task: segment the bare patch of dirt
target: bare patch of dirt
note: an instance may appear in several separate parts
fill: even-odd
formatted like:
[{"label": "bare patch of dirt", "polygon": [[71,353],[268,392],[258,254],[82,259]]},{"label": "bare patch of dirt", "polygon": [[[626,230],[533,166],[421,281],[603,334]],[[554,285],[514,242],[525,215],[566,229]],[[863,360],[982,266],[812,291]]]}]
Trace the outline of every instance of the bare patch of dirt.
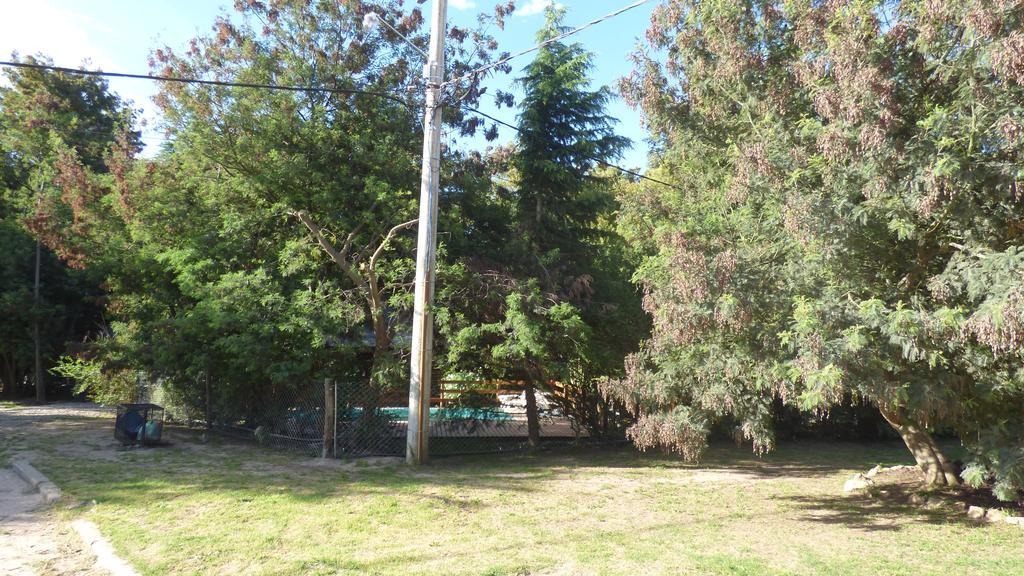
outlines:
[{"label": "bare patch of dirt", "polygon": [[716,482],[720,483],[735,482],[748,482],[766,479],[766,476],[751,471],[732,469],[720,469],[709,468],[705,469],[699,469],[687,470],[686,473],[679,474],[675,477],[664,481],[672,483],[699,483]]},{"label": "bare patch of dirt", "polygon": [[1013,516],[1024,516],[1024,502],[1016,502],[1016,503],[1000,501],[992,494],[991,490],[985,488],[979,489],[974,489],[967,487],[949,494],[950,498],[966,510],[969,506],[975,506],[983,508],[993,508],[1000,509],[1008,515]]},{"label": "bare patch of dirt", "polygon": [[566,479],[579,489],[588,490],[614,488],[615,490],[640,489],[662,486],[715,483],[719,484],[752,482],[766,479],[766,477],[749,471],[720,468],[676,469],[667,475],[651,477],[646,475],[624,476],[621,472],[613,471],[606,473],[598,473],[589,469],[580,469]]},{"label": "bare patch of dirt", "polygon": [[0,568],[6,576],[38,576],[67,575],[90,576],[106,573],[95,567],[95,558],[85,544],[64,524],[56,519],[51,512],[43,508],[42,498],[34,492],[11,470],[0,470]]},{"label": "bare patch of dirt", "polygon": [[[30,434],[34,444],[52,442],[57,445],[62,453],[72,456],[112,461],[120,458],[122,453],[117,450],[121,445],[113,438],[113,419],[114,413],[111,409],[88,403],[53,403],[42,405],[28,405],[0,408],[0,448],[11,454],[17,452],[20,456],[31,459],[36,456],[36,452],[26,450],[26,440]],[[75,441],[66,441],[71,437]]]},{"label": "bare patch of dirt", "polygon": [[930,488],[924,484],[923,474],[917,466],[907,465],[881,469],[868,477],[874,482],[867,491],[868,495],[883,502],[895,505],[906,504],[928,508],[946,507],[966,510],[973,506],[981,508],[997,508],[1012,516],[1024,516],[1024,502],[1012,503],[998,500],[988,488],[975,489],[965,486],[954,488]]},{"label": "bare patch of dirt", "polygon": [[365,457],[348,460],[344,460],[333,458],[312,458],[298,463],[303,466],[315,468],[324,468],[346,470],[395,467],[404,464],[404,458],[398,457]]},{"label": "bare patch of dirt", "polygon": [[84,402],[54,402],[45,404],[24,404],[8,410],[16,412],[19,417],[36,418],[43,420],[51,420],[57,417],[96,418],[113,418],[116,411],[112,408]]},{"label": "bare patch of dirt", "polygon": [[921,486],[923,483],[923,475],[921,471],[917,466],[903,465],[879,469],[879,471],[871,477],[876,484],[893,486],[897,485],[902,486]]}]

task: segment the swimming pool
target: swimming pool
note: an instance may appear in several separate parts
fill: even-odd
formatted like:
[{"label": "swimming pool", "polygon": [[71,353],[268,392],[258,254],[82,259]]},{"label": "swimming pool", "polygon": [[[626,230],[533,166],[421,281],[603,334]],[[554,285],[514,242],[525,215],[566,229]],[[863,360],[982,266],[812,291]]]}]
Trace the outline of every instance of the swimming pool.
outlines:
[{"label": "swimming pool", "polygon": [[[510,421],[514,416],[497,408],[446,407],[430,407],[430,417],[432,421],[441,420],[474,420],[497,421]],[[383,407],[378,410],[391,419],[397,421],[407,421],[409,413],[408,407]],[[363,408],[353,408],[349,413],[353,419],[358,417],[363,413]]]}]

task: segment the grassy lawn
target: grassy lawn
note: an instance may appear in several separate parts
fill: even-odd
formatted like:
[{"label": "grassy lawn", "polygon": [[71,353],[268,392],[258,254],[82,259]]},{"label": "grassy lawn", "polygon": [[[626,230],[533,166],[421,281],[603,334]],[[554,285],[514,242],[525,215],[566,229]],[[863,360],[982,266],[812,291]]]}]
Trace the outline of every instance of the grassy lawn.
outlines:
[{"label": "grassy lawn", "polygon": [[1008,525],[973,525],[953,505],[923,506],[841,494],[844,479],[875,464],[908,463],[908,455],[900,445],[791,443],[763,460],[732,446],[715,447],[701,466],[684,465],[671,458],[638,454],[628,449],[571,451],[437,460],[426,468],[334,462],[328,464],[216,439],[204,445],[193,432],[171,430],[172,447],[118,452],[112,443],[109,420],[67,417],[30,426],[18,419],[19,408],[0,408],[0,456],[28,452],[36,465],[63,489],[68,504],[95,501],[95,505],[61,509],[67,518],[83,515],[96,522],[121,554],[145,574],[728,574],[1024,574],[1024,530]]}]

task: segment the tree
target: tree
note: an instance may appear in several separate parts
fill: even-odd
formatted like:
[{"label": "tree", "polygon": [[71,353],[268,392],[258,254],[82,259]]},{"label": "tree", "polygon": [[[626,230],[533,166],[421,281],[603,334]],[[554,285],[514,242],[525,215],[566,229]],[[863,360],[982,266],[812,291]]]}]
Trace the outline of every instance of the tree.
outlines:
[{"label": "tree", "polygon": [[[536,389],[546,390],[551,380],[580,385],[561,400],[574,415],[584,415],[595,406],[580,401],[593,389],[593,381],[622,359],[612,351],[630,347],[629,330],[613,336],[599,327],[629,318],[631,293],[620,289],[628,284],[622,268],[615,268],[616,251],[621,247],[606,221],[614,206],[609,177],[595,168],[619,156],[628,141],[614,134],[614,120],[603,110],[612,95],[606,87],[591,91],[587,76],[593,57],[578,44],[553,42],[543,46],[518,80],[523,89],[518,126],[521,135],[513,148],[496,152],[493,161],[508,183],[485,201],[491,211],[473,231],[493,235],[470,246],[446,302],[450,310],[438,320],[450,332],[448,356],[453,368],[485,374],[490,377],[525,381],[529,438],[535,446],[539,440]],[[561,23],[565,9],[548,7],[545,26],[537,33],[537,42],[547,41],[566,30]],[[605,341],[593,340],[596,333],[612,337]]]},{"label": "tree", "polygon": [[[368,10],[380,13],[417,46],[425,42],[419,8],[404,13],[400,2],[236,2],[237,16],[218,18],[211,34],[194,39],[182,54],[165,47],[153,51],[151,66],[159,74],[271,85],[323,88],[316,91],[164,84],[156,99],[163,112],[169,141],[155,160],[127,159],[111,178],[79,162],[71,163],[82,178],[67,185],[96,191],[99,206],[122,198],[127,244],[123,261],[109,280],[113,336],[97,344],[99,361],[111,372],[134,370],[163,382],[166,389],[194,408],[201,408],[209,379],[216,411],[226,419],[255,424],[308,384],[326,377],[361,380],[366,398],[406,386],[402,350],[394,341],[407,319],[411,299],[412,251],[420,156],[418,95],[405,89],[420,82],[419,52],[396,36],[363,33],[360,23]],[[451,69],[459,74],[491,57],[489,36],[452,27]],[[445,121],[469,131],[460,113],[450,113]],[[482,93],[475,83],[465,88],[470,104]]]},{"label": "tree", "polygon": [[[626,95],[644,110],[658,148],[656,174],[678,184],[675,190],[642,185],[624,195],[624,228],[648,256],[638,273],[655,334],[627,364],[627,377],[608,386],[607,393],[628,403],[639,417],[630,434],[641,447],[665,446],[692,458],[699,456],[712,421],[729,418],[758,451],[772,448],[771,401],[775,397],[809,411],[823,411],[851,395],[874,404],[902,437],[931,485],[958,484],[957,471],[932,439],[928,430],[951,425],[973,454],[964,477],[977,483],[992,478],[998,496],[1012,499],[1024,482],[1022,431],[1021,264],[1020,165],[1024,47],[1020,6],[1005,2],[764,3],[738,0],[718,3],[672,2],[657,8],[648,36],[650,52],[638,52],[636,71],[622,84]],[[664,63],[649,55],[666,49]]]},{"label": "tree", "polygon": [[[25,349],[23,334],[31,333],[37,401],[45,400],[44,364],[70,340],[79,339],[95,327],[99,309],[96,302],[101,274],[69,269],[56,261],[52,254],[60,256],[69,268],[84,268],[88,247],[82,242],[89,217],[85,213],[93,197],[62,190],[61,169],[72,156],[94,170],[104,170],[104,158],[120,136],[126,144],[136,141],[137,135],[125,131],[131,125],[132,111],[112,93],[102,79],[30,69],[9,68],[4,73],[7,84],[0,88],[0,152],[2,156],[2,205],[0,212],[7,249],[2,256],[5,272],[3,296],[8,337],[3,354],[5,389],[11,393],[19,381]],[[29,57],[23,61],[30,65],[51,63],[45,57]],[[34,236],[34,248],[27,254],[24,247]]]},{"label": "tree", "polygon": [[9,211],[6,201],[0,209],[0,245],[5,246],[0,256],[0,381],[4,395],[10,397],[15,394],[15,390],[25,378],[27,368],[33,361],[33,341],[31,334],[33,303],[31,288],[33,241]]}]

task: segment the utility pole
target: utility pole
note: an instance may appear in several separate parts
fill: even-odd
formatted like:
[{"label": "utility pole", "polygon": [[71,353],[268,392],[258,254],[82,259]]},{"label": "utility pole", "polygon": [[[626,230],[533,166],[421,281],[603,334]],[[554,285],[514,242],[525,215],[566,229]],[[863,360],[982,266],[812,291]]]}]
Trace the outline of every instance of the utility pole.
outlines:
[{"label": "utility pole", "polygon": [[432,348],[433,323],[431,307],[433,298],[436,257],[436,240],[438,208],[441,135],[441,110],[440,93],[444,70],[444,40],[446,33],[446,18],[447,0],[433,0],[431,34],[428,60],[424,72],[426,84],[423,149],[413,324],[406,461],[410,464],[424,464],[428,459],[429,413],[431,390]]},{"label": "utility pole", "polygon": [[45,386],[43,379],[43,373],[41,359],[41,349],[39,319],[40,293],[41,244],[38,238],[36,242],[35,259],[34,282],[33,338],[34,342],[36,401],[39,403],[44,403],[46,399]]}]

